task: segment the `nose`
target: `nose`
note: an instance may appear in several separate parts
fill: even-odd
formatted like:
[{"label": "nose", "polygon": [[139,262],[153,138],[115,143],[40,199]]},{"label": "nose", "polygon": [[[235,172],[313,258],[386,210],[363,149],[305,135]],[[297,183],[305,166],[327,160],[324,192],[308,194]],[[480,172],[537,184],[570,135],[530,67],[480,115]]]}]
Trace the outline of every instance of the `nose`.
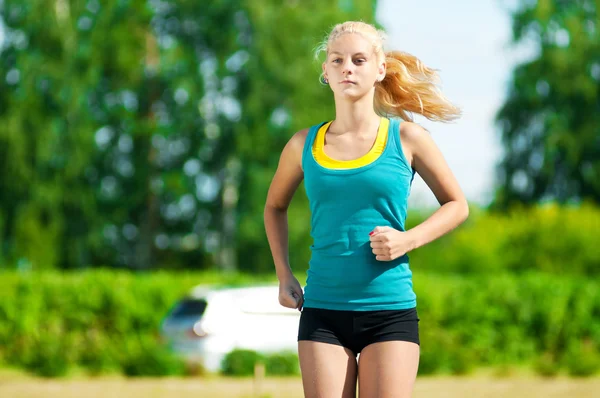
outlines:
[{"label": "nose", "polygon": [[345,60],[343,65],[342,72],[344,74],[352,74],[352,70],[353,64],[351,59],[346,59],[348,60]]}]

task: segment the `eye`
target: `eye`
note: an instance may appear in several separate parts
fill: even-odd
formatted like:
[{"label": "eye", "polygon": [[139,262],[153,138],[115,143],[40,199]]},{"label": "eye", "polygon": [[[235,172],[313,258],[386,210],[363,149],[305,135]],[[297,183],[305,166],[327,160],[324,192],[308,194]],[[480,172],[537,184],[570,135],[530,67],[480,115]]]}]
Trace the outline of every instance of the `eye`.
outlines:
[{"label": "eye", "polygon": [[357,64],[366,62],[366,59],[362,58],[359,58],[357,59],[353,62],[357,63]]},{"label": "eye", "polygon": [[342,59],[340,58],[336,58],[331,62],[337,63],[341,63],[342,61]]}]

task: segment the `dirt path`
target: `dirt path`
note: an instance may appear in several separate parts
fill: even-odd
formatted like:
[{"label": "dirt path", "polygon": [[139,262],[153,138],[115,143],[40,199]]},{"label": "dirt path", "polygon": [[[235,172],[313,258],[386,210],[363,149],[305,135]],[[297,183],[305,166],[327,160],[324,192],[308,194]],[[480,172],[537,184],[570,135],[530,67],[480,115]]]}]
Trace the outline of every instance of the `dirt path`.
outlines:
[{"label": "dirt path", "polygon": [[[252,398],[256,396],[254,383],[252,379],[196,378],[174,379],[132,379],[110,378],[59,380],[46,380],[25,377],[12,380],[5,378],[0,379],[0,397],[5,398],[122,398],[142,397],[147,398],[219,398],[223,397]],[[584,379],[564,379],[516,378],[498,379],[483,377],[433,377],[431,378],[418,378],[413,398],[456,398],[460,397],[511,398],[539,397],[550,398],[585,398],[600,397],[600,378]],[[300,378],[272,379],[263,381],[261,397],[280,398],[299,398],[303,397]]]}]

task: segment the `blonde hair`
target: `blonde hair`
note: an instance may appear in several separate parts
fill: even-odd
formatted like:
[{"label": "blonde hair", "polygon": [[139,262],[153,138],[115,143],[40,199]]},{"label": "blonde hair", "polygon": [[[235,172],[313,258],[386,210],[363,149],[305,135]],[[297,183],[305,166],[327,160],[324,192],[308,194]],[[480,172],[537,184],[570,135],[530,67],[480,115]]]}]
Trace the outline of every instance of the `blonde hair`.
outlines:
[{"label": "blonde hair", "polygon": [[437,85],[440,81],[437,71],[424,65],[418,58],[405,52],[395,51],[385,52],[383,47],[386,37],[384,32],[367,23],[354,21],[348,21],[334,26],[329,34],[316,50],[316,58],[322,52],[328,53],[330,46],[336,39],[345,34],[356,33],[361,35],[372,43],[374,51],[379,61],[385,57],[386,73],[384,80],[376,83],[374,99],[374,109],[380,116],[397,116],[408,121],[413,121],[412,113],[417,113],[433,121],[449,122],[460,117],[462,111],[450,102],[442,93]]}]

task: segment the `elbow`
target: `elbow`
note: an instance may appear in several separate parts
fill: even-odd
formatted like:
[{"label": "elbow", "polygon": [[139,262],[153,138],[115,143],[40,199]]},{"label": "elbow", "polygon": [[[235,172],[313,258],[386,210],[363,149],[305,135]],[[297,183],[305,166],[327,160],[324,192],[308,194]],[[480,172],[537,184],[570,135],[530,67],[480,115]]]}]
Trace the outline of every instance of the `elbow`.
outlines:
[{"label": "elbow", "polygon": [[270,215],[275,213],[279,213],[286,212],[287,210],[287,206],[279,206],[276,204],[267,202],[265,205],[264,209],[263,214],[265,218]]},{"label": "elbow", "polygon": [[468,203],[465,197],[460,198],[455,198],[448,201],[442,204],[442,206],[447,206],[448,210],[447,214],[451,217],[455,224],[457,226],[461,224],[467,220],[470,212]]},{"label": "elbow", "polygon": [[269,225],[277,224],[283,218],[287,217],[287,208],[282,209],[277,206],[270,204],[266,204],[264,208],[263,215],[263,221],[265,229],[269,229]]}]

